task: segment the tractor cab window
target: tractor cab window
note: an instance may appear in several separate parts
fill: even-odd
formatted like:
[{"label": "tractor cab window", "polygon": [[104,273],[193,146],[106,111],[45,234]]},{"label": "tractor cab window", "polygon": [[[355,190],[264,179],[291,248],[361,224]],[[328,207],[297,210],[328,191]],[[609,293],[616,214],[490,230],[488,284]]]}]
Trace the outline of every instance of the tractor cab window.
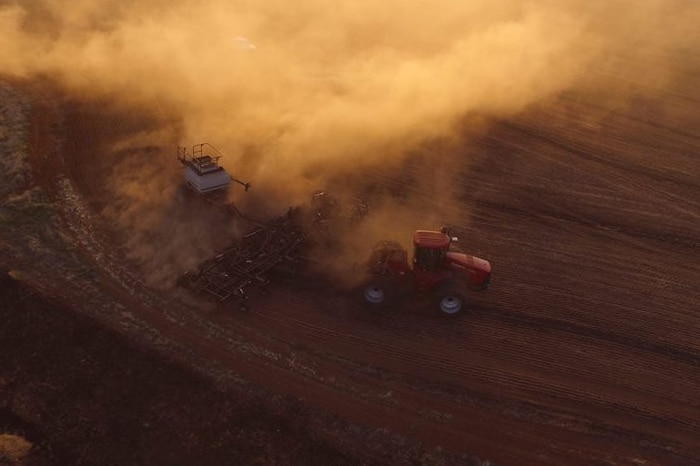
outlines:
[{"label": "tractor cab window", "polygon": [[445,251],[441,249],[432,249],[416,247],[414,257],[414,264],[423,271],[433,271],[439,269],[443,261],[444,253]]}]

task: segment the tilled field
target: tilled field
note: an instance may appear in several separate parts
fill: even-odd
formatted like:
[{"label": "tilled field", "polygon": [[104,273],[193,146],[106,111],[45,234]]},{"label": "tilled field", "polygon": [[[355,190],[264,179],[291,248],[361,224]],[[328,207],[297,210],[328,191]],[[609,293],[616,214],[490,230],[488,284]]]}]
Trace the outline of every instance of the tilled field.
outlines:
[{"label": "tilled field", "polygon": [[[470,313],[454,320],[435,318],[419,301],[379,316],[365,312],[346,294],[303,283],[279,283],[268,296],[255,297],[251,311],[242,311],[233,304],[203,305],[196,296],[150,283],[141,276],[122,226],[111,229],[109,179],[112,167],[134,155],[115,151],[113,144],[162,123],[158,118],[105,109],[103,105],[36,95],[30,129],[34,184],[62,214],[53,220],[62,233],[60,239],[44,232],[42,248],[68,241],[70,252],[50,252],[42,264],[31,264],[32,250],[5,248],[3,261],[22,272],[33,287],[199,371],[221,384],[241,378],[375,432],[367,442],[370,458],[392,462],[415,460],[391,455],[391,448],[418,444],[435,453],[424,461],[473,463],[477,457],[501,465],[546,464],[690,465],[700,458],[700,345],[696,336],[700,323],[700,170],[697,89],[682,81],[674,92],[638,88],[635,92],[644,103],[604,109],[593,97],[566,95],[508,120],[491,122],[467,140],[468,146],[443,158],[439,167],[419,157],[409,159],[402,169],[363,174],[379,187],[423,200],[426,204],[443,202],[433,183],[421,181],[438,169],[451,173],[449,219],[469,252],[489,259],[495,268],[491,289],[474,297]],[[155,148],[145,166],[168,173],[165,179],[179,182],[177,173]],[[222,220],[187,204],[180,216],[196,210],[205,222]],[[51,274],[61,263],[69,273]],[[336,439],[349,434],[339,428]],[[356,438],[346,448],[358,448]]]}]

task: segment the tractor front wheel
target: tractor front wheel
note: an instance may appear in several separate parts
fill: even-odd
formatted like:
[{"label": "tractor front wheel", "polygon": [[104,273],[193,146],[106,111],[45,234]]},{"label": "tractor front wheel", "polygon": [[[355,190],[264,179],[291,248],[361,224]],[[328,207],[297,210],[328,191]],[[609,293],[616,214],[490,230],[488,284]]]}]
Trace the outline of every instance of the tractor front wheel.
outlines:
[{"label": "tractor front wheel", "polygon": [[463,294],[456,285],[448,284],[440,287],[435,294],[435,308],[439,315],[450,317],[456,316],[462,313],[467,307],[467,301]]}]

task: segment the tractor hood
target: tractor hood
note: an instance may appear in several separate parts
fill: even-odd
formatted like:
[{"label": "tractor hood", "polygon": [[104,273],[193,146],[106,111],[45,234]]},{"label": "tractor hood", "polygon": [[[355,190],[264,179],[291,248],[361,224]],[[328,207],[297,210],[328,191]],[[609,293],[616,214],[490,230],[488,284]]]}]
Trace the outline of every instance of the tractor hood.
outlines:
[{"label": "tractor hood", "polygon": [[475,289],[484,289],[488,287],[490,281],[491,271],[491,264],[486,260],[473,256],[462,253],[454,252],[447,252],[445,256],[445,263],[447,268],[465,273],[468,277]]}]

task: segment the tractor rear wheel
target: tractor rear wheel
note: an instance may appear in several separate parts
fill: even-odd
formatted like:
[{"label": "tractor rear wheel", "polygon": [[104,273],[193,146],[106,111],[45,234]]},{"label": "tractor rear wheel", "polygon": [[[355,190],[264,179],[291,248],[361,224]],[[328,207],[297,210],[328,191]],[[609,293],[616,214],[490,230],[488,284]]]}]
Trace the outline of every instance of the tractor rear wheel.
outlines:
[{"label": "tractor rear wheel", "polygon": [[361,286],[361,295],[364,303],[373,308],[384,308],[390,305],[394,300],[396,287],[394,282],[390,276],[372,276]]},{"label": "tractor rear wheel", "polygon": [[458,315],[467,309],[467,302],[465,297],[456,284],[449,283],[439,287],[435,294],[435,308],[439,315],[449,317],[453,317]]}]

